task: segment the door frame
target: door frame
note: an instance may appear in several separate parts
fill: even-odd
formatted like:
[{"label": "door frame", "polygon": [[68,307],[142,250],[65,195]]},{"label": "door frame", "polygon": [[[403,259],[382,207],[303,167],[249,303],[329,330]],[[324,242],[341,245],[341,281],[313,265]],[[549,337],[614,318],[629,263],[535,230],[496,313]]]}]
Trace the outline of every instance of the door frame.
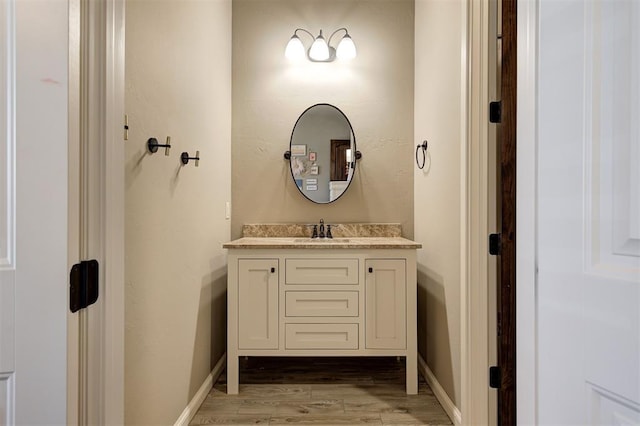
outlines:
[{"label": "door frame", "polygon": [[69,263],[73,264],[86,258],[97,258],[100,263],[100,295],[96,304],[68,316],[68,391],[67,414],[70,424],[124,424],[124,135],[124,0],[109,0],[102,2],[68,0],[70,32],[69,37],[69,164],[77,167],[69,167],[70,184],[69,213]]},{"label": "door frame", "polygon": [[463,185],[462,192],[464,197],[462,220],[463,224],[461,262],[461,424],[471,424],[488,425],[496,423],[496,392],[488,387],[488,367],[496,362],[495,296],[497,276],[497,260],[488,254],[488,234],[496,232],[496,178],[495,125],[488,123],[489,102],[495,99],[495,92],[496,62],[497,9],[495,0],[467,0],[467,27],[466,50],[463,54],[466,61],[467,92],[465,102],[465,140],[463,148]]},{"label": "door frame", "polygon": [[105,283],[104,290],[104,327],[101,370],[104,386],[104,407],[103,424],[125,424],[124,409],[124,383],[125,371],[124,348],[125,343],[124,248],[124,189],[125,185],[124,142],[124,126],[125,24],[125,0],[109,0],[104,3],[106,25],[104,36],[104,66],[106,70],[105,93],[104,102],[106,106],[103,118],[105,133],[103,162],[104,162],[102,209],[104,228]]},{"label": "door frame", "polygon": [[518,290],[516,278],[516,243],[518,239],[516,230],[517,174],[517,116],[517,10],[518,0],[501,0],[501,8],[500,39],[501,43],[500,62],[500,89],[501,117],[497,126],[497,137],[500,180],[498,185],[499,197],[499,219],[500,245],[498,258],[499,266],[497,289],[497,366],[499,370],[498,387],[498,406],[497,425],[511,425],[517,423],[516,336],[516,297]]}]

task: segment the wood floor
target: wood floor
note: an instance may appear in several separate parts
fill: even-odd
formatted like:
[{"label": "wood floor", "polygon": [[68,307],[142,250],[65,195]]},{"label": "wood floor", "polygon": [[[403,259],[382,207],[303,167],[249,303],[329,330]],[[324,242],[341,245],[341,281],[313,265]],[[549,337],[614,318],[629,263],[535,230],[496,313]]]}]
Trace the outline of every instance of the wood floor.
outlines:
[{"label": "wood floor", "polygon": [[192,425],[214,424],[219,425],[361,425],[452,425],[450,420],[423,379],[420,378],[418,395],[405,395],[404,359],[374,357],[322,358],[288,357],[251,357],[240,361],[240,390],[238,395],[227,395],[224,373],[214,386],[192,421]]}]

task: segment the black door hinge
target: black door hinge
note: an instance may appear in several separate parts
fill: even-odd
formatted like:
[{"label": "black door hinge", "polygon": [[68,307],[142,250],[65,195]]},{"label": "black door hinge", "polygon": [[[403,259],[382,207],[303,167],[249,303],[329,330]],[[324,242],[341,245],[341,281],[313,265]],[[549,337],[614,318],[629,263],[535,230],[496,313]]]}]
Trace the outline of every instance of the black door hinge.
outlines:
[{"label": "black door hinge", "polygon": [[502,110],[501,109],[501,101],[494,101],[489,103],[489,121],[492,123],[501,123]]},{"label": "black door hinge", "polygon": [[501,253],[501,234],[497,233],[493,234],[489,234],[489,254],[492,255],[500,255]]},{"label": "black door hinge", "polygon": [[501,384],[501,371],[500,367],[496,366],[491,366],[489,369],[489,384],[490,388],[499,389]]},{"label": "black door hinge", "polygon": [[82,261],[72,266],[70,273],[70,309],[73,313],[90,305],[97,301],[99,293],[99,265],[97,260]]}]

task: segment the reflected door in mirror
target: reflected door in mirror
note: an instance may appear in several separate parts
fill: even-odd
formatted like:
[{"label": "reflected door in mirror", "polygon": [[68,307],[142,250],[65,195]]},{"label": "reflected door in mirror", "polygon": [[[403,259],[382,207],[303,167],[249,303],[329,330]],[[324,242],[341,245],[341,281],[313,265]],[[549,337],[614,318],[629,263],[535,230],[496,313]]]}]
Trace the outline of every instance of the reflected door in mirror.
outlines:
[{"label": "reflected door in mirror", "polygon": [[347,152],[350,148],[351,142],[348,140],[331,140],[331,181],[345,181],[348,179],[349,171],[349,166],[347,162]]}]

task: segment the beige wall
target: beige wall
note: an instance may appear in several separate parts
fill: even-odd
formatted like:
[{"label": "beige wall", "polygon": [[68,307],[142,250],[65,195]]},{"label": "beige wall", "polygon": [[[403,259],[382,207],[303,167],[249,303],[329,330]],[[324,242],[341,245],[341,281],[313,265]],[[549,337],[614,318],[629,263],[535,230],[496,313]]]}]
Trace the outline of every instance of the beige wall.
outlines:
[{"label": "beige wall", "polygon": [[[233,196],[232,237],[240,236],[242,224],[261,222],[317,222],[321,217],[328,221],[396,222],[402,223],[404,236],[413,237],[413,76],[414,0],[233,0],[233,61],[232,192]],[[292,129],[298,117],[307,107],[320,102],[333,103],[346,114],[354,129],[358,149],[364,156],[357,166],[355,178],[346,194],[332,204],[317,205],[304,198],[298,191],[291,177],[288,164],[282,157],[288,148]],[[343,26],[347,27],[358,49],[358,57],[348,63],[292,63],[283,56],[285,47],[295,28],[302,27],[316,33],[322,28],[326,35]]]},{"label": "beige wall", "polygon": [[[230,222],[225,219],[225,202],[230,200],[231,52],[231,4],[229,0],[204,1],[148,0],[128,0],[126,6],[126,111],[129,115],[130,137],[126,144],[126,267],[125,415],[127,424],[173,424],[201,385],[226,348],[226,254],[220,245],[230,237]],[[145,149],[146,140],[153,136],[163,143],[167,135],[171,135],[173,147],[168,158],[162,150],[150,156]],[[182,150],[192,154],[200,149],[200,166],[181,166],[179,159]]]},{"label": "beige wall", "polygon": [[419,351],[452,401],[460,408],[461,375],[460,331],[461,229],[462,148],[464,133],[462,128],[464,109],[463,89],[466,83],[462,61],[462,39],[466,23],[463,19],[464,0],[438,1],[417,0],[416,4],[415,53],[415,135],[418,140],[427,139],[429,143],[426,165],[422,171],[415,167],[415,239],[423,243],[423,249],[418,251],[418,269]]}]

